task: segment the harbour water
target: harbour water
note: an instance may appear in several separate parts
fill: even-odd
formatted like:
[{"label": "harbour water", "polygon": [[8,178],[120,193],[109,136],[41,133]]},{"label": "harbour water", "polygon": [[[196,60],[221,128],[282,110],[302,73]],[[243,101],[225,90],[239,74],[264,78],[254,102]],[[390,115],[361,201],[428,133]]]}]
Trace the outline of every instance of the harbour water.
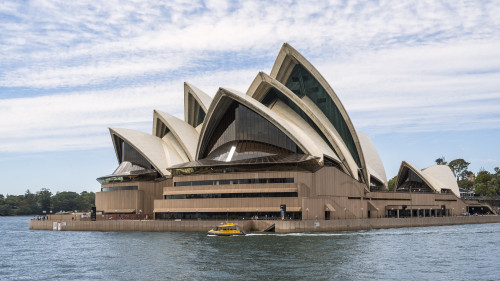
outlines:
[{"label": "harbour water", "polygon": [[500,223],[407,228],[327,233],[271,234],[251,233],[244,237],[209,237],[204,233],[142,232],[65,232],[28,230],[29,217],[0,217],[0,280],[223,280],[450,280],[500,280]]}]

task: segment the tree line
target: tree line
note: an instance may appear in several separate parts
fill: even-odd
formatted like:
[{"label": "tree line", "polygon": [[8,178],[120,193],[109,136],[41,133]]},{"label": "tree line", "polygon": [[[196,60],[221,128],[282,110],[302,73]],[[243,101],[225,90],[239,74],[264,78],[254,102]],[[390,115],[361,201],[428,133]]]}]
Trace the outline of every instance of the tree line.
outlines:
[{"label": "tree line", "polygon": [[75,192],[64,191],[53,194],[49,189],[43,188],[39,192],[33,193],[28,189],[24,195],[6,195],[0,194],[0,216],[23,215],[41,215],[45,210],[48,215],[51,211],[55,213],[62,211],[88,211],[95,205],[95,193],[84,191],[79,194]]},{"label": "tree line", "polygon": [[[468,169],[470,163],[461,158],[460,158],[447,162],[443,156],[435,160],[436,165],[447,165],[455,175],[459,188],[471,191],[481,196],[491,198],[500,196],[500,167],[495,167],[492,172],[487,171],[483,168],[476,174],[469,170]],[[396,182],[397,175],[388,181],[389,190],[394,190]]]}]

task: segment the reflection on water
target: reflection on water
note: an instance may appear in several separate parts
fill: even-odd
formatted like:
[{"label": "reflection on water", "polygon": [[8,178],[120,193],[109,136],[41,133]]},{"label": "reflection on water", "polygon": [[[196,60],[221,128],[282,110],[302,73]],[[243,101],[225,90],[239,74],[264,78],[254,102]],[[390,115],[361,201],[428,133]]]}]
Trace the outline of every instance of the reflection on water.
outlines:
[{"label": "reflection on water", "polygon": [[239,280],[374,280],[498,280],[500,274],[498,253],[500,252],[499,224],[466,225],[326,233],[271,234],[251,233],[243,237],[209,237],[204,233],[149,233],[61,232],[28,230],[28,217],[2,218],[0,220],[0,280],[200,280],[204,279]]}]

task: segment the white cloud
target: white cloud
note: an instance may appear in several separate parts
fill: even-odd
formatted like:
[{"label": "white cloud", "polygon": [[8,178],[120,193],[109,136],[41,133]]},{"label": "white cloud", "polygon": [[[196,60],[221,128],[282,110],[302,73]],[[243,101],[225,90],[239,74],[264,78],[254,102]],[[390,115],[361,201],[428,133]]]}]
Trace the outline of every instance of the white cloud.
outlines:
[{"label": "white cloud", "polygon": [[[382,133],[397,129],[409,131],[457,130],[476,128],[500,128],[500,94],[498,86],[500,76],[500,21],[497,15],[500,9],[494,2],[462,2],[444,3],[432,1],[397,2],[333,1],[284,1],[273,3],[265,1],[164,1],[146,2],[126,1],[84,2],[50,1],[28,2],[7,1],[0,11],[11,16],[1,19],[0,50],[0,120],[5,120],[0,127],[0,151],[49,150],[83,149],[110,145],[106,127],[128,127],[150,132],[152,124],[152,110],[156,108],[183,117],[182,82],[187,80],[213,96],[218,87],[234,88],[244,93],[259,70],[269,71],[282,42],[289,42],[317,66],[342,100],[357,128],[374,133]],[[7,86],[10,93],[17,88],[59,94],[31,95],[21,98],[4,95]]]}]

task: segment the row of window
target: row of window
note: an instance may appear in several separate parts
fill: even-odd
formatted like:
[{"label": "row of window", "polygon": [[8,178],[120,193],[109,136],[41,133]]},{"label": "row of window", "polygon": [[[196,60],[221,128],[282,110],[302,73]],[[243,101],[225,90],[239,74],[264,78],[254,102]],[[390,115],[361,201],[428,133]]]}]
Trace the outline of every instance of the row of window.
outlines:
[{"label": "row of window", "polygon": [[174,186],[193,186],[214,185],[219,185],[242,184],[263,184],[286,183],[294,183],[294,178],[256,178],[252,179],[239,179],[217,180],[191,181],[174,182]]},{"label": "row of window", "polygon": [[102,191],[111,191],[128,190],[138,190],[138,186],[119,186],[115,187],[105,187],[100,190]]},{"label": "row of window", "polygon": [[[253,219],[266,220],[281,220],[281,216],[280,212],[257,212],[222,212],[218,213],[212,212],[204,213],[206,212],[178,212],[156,213],[156,219],[167,220],[181,219],[184,220],[249,220]],[[302,220],[302,212],[286,212],[284,216],[284,220]]]},{"label": "row of window", "polygon": [[192,194],[170,195],[164,195],[164,199],[197,199],[220,198],[250,198],[273,197],[298,197],[298,192],[275,192],[273,193],[226,193],[204,194]]}]

